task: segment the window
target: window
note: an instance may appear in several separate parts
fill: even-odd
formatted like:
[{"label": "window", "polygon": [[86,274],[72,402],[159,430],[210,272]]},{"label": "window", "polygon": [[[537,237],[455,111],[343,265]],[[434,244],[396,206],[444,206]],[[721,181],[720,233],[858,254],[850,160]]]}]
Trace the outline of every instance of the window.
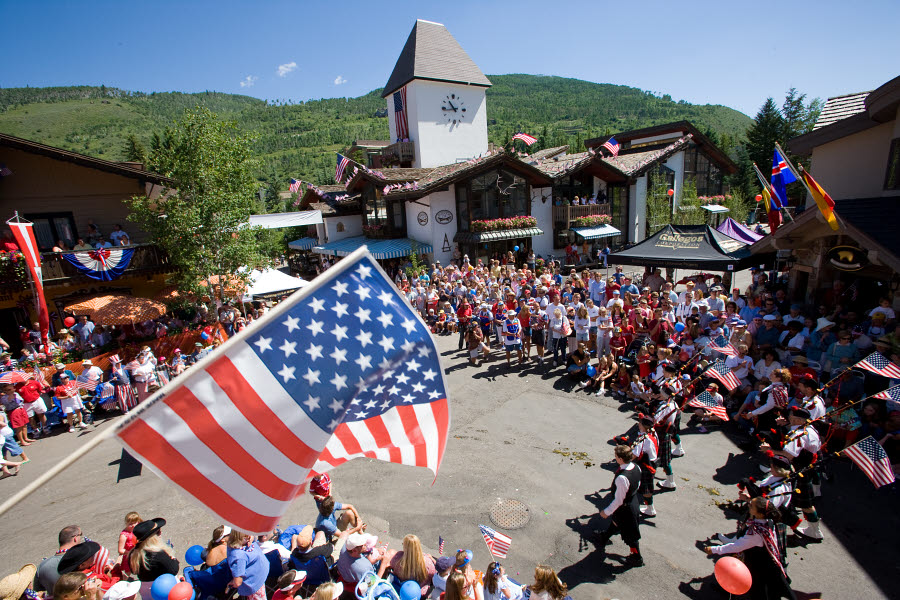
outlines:
[{"label": "window", "polygon": [[[607,199],[610,204],[611,218],[611,225],[623,233],[627,231],[628,227],[628,186],[623,184],[608,184],[607,191]],[[607,241],[612,249],[616,249],[622,245],[625,241],[624,235],[618,235],[607,239]]]},{"label": "window", "polygon": [[723,193],[723,178],[720,170],[707,156],[694,145],[692,145],[684,151],[684,175],[685,181],[694,180],[698,195],[701,196],[718,195]]},{"label": "window", "polygon": [[884,189],[889,190],[896,190],[900,189],[900,138],[896,138],[892,140],[889,154]]},{"label": "window", "polygon": [[69,249],[76,244],[78,237],[72,212],[63,213],[39,213],[25,214],[24,217],[34,223],[33,229],[39,249],[43,251],[49,251],[55,246],[58,240],[62,240]]},{"label": "window", "polygon": [[382,226],[387,237],[402,237],[406,235],[405,206],[403,200],[386,200],[374,185],[369,184],[363,189],[362,198],[364,213],[364,224],[370,227],[375,226]]},{"label": "window", "polygon": [[341,233],[345,232],[345,227],[343,223],[344,222],[339,221],[336,226],[336,232]]},{"label": "window", "polygon": [[489,172],[473,178],[467,182],[457,184],[456,189],[457,210],[460,231],[468,230],[472,220],[485,220],[530,215],[529,189],[525,179],[503,169]]}]

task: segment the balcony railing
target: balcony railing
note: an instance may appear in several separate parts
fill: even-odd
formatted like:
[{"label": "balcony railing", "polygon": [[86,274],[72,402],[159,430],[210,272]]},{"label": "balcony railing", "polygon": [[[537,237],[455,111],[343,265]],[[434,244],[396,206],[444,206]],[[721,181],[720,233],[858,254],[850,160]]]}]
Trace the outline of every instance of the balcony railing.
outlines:
[{"label": "balcony railing", "polygon": [[563,229],[567,229],[569,225],[576,219],[580,217],[590,216],[604,214],[611,214],[611,206],[608,202],[603,204],[568,206],[553,206],[553,220],[554,224],[564,224]]},{"label": "balcony railing", "polygon": [[382,149],[382,161],[384,165],[393,165],[398,164],[403,165],[409,163],[413,163],[415,159],[415,144],[412,142],[397,142]]},{"label": "balcony railing", "polygon": [[[135,249],[130,262],[122,277],[134,275],[167,272],[172,270],[168,256],[165,251],[153,244],[141,244],[126,247]],[[46,287],[73,283],[95,281],[82,274],[70,263],[57,253],[51,252],[41,253],[43,285]],[[18,281],[5,281],[0,283],[0,288],[7,289],[16,289],[25,287],[29,284]]]}]

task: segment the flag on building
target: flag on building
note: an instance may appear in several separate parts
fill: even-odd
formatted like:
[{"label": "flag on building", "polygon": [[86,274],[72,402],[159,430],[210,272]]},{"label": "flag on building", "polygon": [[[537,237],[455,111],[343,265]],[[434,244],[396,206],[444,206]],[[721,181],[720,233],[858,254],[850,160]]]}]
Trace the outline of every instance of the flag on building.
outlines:
[{"label": "flag on building", "polygon": [[350,164],[350,160],[346,157],[338,153],[336,160],[336,164],[335,181],[338,183],[342,183],[343,178],[346,168]]},{"label": "flag on building", "polygon": [[483,525],[478,525],[491,554],[495,557],[500,558],[506,558],[511,542],[511,538],[492,529]]},{"label": "flag on building", "polygon": [[830,196],[815,180],[807,171],[802,171],[801,176],[816,204],[831,228],[836,232],[839,228],[834,210],[835,204]]},{"label": "flag on building", "polygon": [[439,537],[439,555],[443,555],[444,548],[445,544],[445,540],[440,536]]},{"label": "flag on building", "polygon": [[230,526],[252,533],[271,531],[310,479],[354,458],[364,457],[427,468],[436,474],[446,446],[450,416],[443,374],[431,332],[364,248],[352,253],[264,316],[254,326],[241,331],[139,407],[117,427],[115,435],[132,455],[202,504]]},{"label": "flag on building", "polygon": [[42,343],[45,347],[49,347],[49,312],[47,307],[44,293],[40,252],[33,232],[33,223],[22,221],[16,212],[15,220],[6,221],[12,231],[17,244],[23,255],[34,285],[35,296],[34,301],[40,329]]},{"label": "flag on building", "polygon": [[728,416],[725,407],[719,405],[708,391],[704,391],[687,403],[688,406],[707,410],[717,417],[723,420],[728,420]]},{"label": "flag on building", "polygon": [[100,281],[110,281],[121,277],[130,264],[134,252],[134,248],[100,248],[95,250],[72,252],[67,252],[60,255],[86,277]]},{"label": "flag on building", "polygon": [[291,193],[295,193],[299,191],[302,185],[302,181],[291,178],[290,181],[289,190]]},{"label": "flag on building", "polygon": [[895,479],[891,463],[884,449],[871,435],[843,450],[843,453],[853,461],[861,469],[877,488],[893,483]]},{"label": "flag on building", "polygon": [[724,362],[720,360],[717,360],[710,364],[705,373],[707,375],[718,380],[730,390],[735,390],[740,386],[740,382],[731,370],[731,369],[726,366]]},{"label": "flag on building", "polygon": [[787,162],[777,148],[774,150],[772,170],[770,180],[771,185],[782,206],[787,206],[787,194],[786,185],[797,181],[797,178],[788,166]]},{"label": "flag on building", "polygon": [[405,86],[393,94],[394,117],[397,141],[402,141],[409,138],[409,129],[407,111],[407,105],[406,90]]},{"label": "flag on building", "polygon": [[528,146],[530,146],[536,142],[537,138],[528,134],[520,132],[512,136],[512,140],[520,140],[524,142]]},{"label": "flag on building", "polygon": [[900,367],[894,364],[880,353],[876,351],[858,362],[855,366],[865,369],[881,376],[893,379],[900,379]]},{"label": "flag on building", "polygon": [[710,341],[709,346],[710,349],[729,356],[737,356],[739,351],[726,339],[724,335],[720,335],[715,339]]},{"label": "flag on building", "polygon": [[601,146],[605,148],[610,152],[612,156],[617,156],[620,150],[620,146],[618,142],[612,137]]}]

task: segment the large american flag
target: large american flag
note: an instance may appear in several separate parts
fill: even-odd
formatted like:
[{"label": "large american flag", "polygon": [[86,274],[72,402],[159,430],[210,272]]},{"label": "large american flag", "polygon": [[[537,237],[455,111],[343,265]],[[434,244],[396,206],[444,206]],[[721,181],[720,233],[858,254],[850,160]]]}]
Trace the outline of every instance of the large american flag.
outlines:
[{"label": "large american flag", "polygon": [[716,339],[709,341],[709,347],[710,349],[721,353],[728,356],[737,356],[739,351],[726,339],[724,335],[720,335]]},{"label": "large american flag", "polygon": [[537,140],[537,138],[528,134],[520,132],[512,136],[512,140],[520,140],[524,142],[528,146],[534,144]]},{"label": "large american flag", "polygon": [[341,183],[343,179],[344,174],[347,167],[350,163],[350,159],[338,153],[336,160],[336,165],[335,180],[337,183]]},{"label": "large american flag", "polygon": [[479,525],[480,530],[489,549],[493,556],[500,558],[506,558],[511,542],[511,538],[494,530],[491,528],[483,525]]},{"label": "large american flag", "polygon": [[407,112],[406,87],[405,86],[393,94],[394,110],[395,125],[397,141],[401,141],[409,138],[409,130]]},{"label": "large american flag", "polygon": [[728,416],[724,406],[720,406],[708,391],[703,391],[703,392],[687,403],[687,406],[704,409],[707,410],[719,418],[728,421]]},{"label": "large american flag", "polygon": [[450,415],[443,375],[431,333],[368,253],[360,248],[271,311],[253,327],[245,329],[163,389],[159,396],[142,404],[115,432],[126,449],[159,475],[178,486],[234,528],[259,533],[272,530],[308,480],[353,458],[364,457],[429,468],[436,474],[446,446]]},{"label": "large american flag", "polygon": [[619,144],[613,136],[602,145],[602,147],[607,149],[611,154],[613,156],[617,156],[619,152],[620,148]]},{"label": "large american flag", "polygon": [[711,364],[710,364],[705,374],[716,379],[725,385],[730,390],[736,389],[740,386],[740,382],[731,370],[731,369],[726,366],[724,362],[720,360],[717,360]]},{"label": "large american flag", "polygon": [[880,353],[876,351],[854,365],[879,375],[889,378],[896,379],[900,379],[900,367],[894,364]]},{"label": "large american flag", "polygon": [[842,451],[856,464],[860,467],[877,488],[894,482],[895,478],[891,464],[884,449],[871,435]]},{"label": "large american flag", "polygon": [[290,181],[289,190],[291,193],[295,193],[299,191],[302,185],[302,181],[291,178]]}]

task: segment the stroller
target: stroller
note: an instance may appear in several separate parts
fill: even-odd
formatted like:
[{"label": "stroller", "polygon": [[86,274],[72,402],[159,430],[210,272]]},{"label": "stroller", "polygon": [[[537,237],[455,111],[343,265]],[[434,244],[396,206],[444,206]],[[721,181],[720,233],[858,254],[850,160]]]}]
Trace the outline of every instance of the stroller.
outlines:
[{"label": "stroller", "polygon": [[624,354],[619,364],[624,364],[629,370],[634,368],[638,365],[636,361],[639,349],[648,343],[649,340],[645,339],[635,339],[626,349]]}]

